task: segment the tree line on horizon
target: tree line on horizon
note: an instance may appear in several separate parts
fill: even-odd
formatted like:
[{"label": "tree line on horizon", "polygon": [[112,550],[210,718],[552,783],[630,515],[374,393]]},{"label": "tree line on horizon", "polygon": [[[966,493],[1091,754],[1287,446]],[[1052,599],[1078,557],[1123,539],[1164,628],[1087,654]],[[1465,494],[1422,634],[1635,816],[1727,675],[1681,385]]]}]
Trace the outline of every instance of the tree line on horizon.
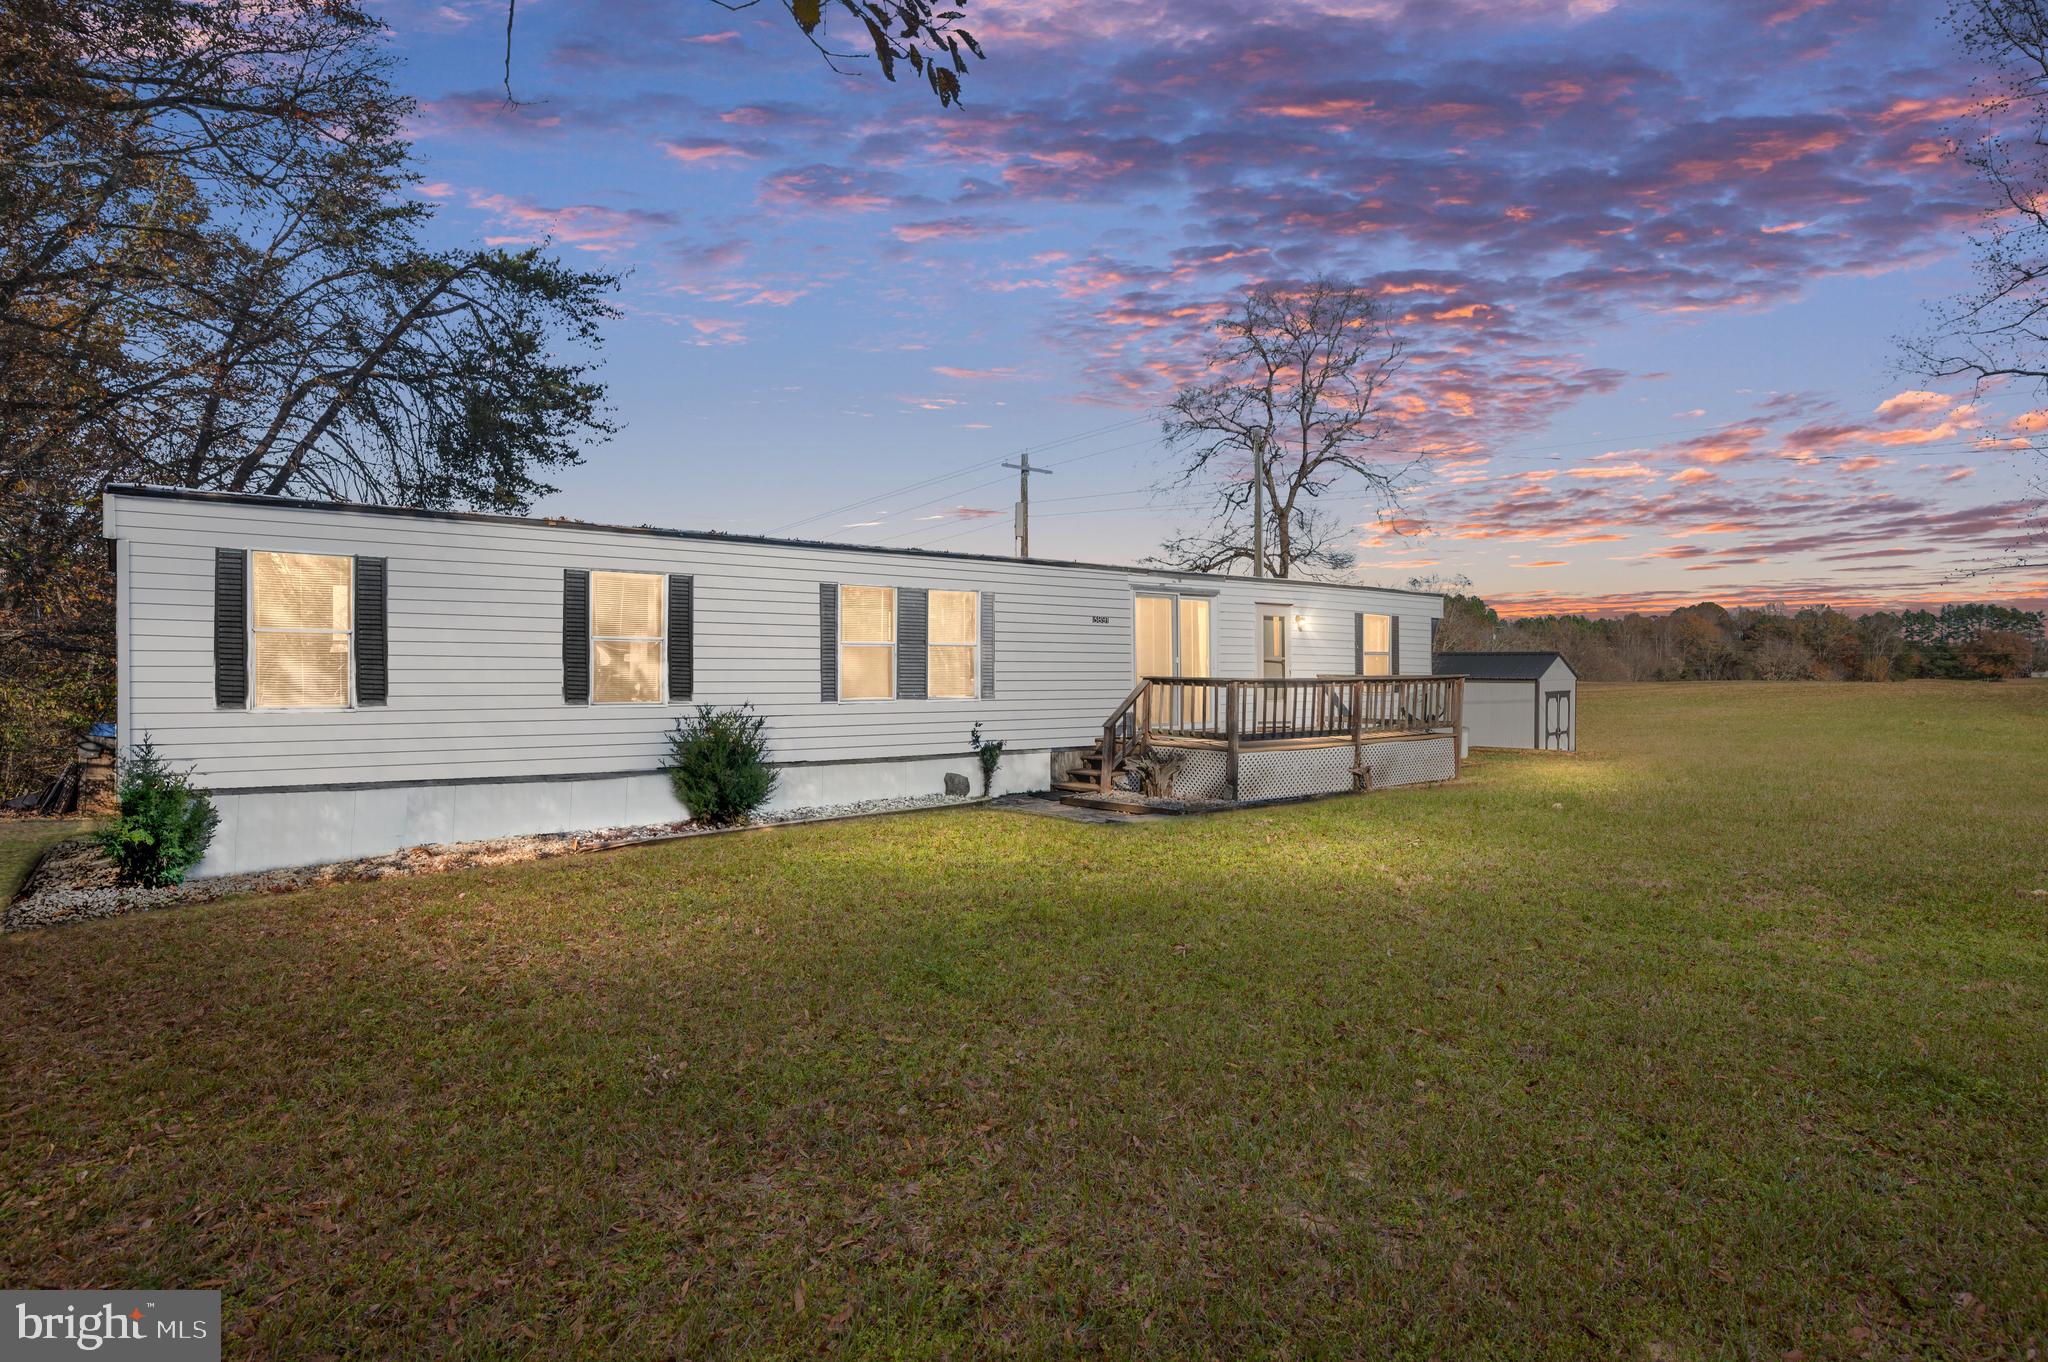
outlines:
[{"label": "tree line on horizon", "polygon": [[1447,595],[1436,646],[1447,653],[1504,653],[1509,650],[1562,652],[1580,680],[1628,682],[1675,680],[1997,680],[2048,670],[2048,639],[2042,614],[1999,604],[1949,604],[1937,610],[1877,610],[1859,615],[1828,606],[1738,606],[1732,610],[1708,600],[1662,614],[1531,614],[1508,620],[1478,596]]},{"label": "tree line on horizon", "polygon": [[2048,643],[2043,614],[1992,603],[1950,604],[1935,610],[1879,611],[1853,615],[1826,605],[1792,610],[1777,606],[1727,608],[1708,601],[1657,614],[1633,613],[1614,617],[1567,614],[1505,618],[1474,594],[1449,595],[1436,643],[1440,652],[1541,650],[1561,653],[1583,681],[1763,680],[1884,681],[1924,678],[1997,679],[2026,676],[2048,668]]}]

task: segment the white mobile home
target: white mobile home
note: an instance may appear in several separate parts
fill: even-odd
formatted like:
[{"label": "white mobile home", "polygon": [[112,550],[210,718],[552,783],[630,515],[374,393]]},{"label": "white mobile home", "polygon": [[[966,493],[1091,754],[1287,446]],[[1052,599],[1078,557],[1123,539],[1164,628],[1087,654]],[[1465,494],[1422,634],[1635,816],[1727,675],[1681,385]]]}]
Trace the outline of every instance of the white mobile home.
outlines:
[{"label": "white mobile home", "polygon": [[[765,718],[784,808],[943,791],[947,772],[978,777],[967,739],[972,725],[1009,744],[996,791],[1044,790],[1054,782],[1054,755],[1095,745],[1141,678],[1247,678],[1246,686],[1314,685],[1289,678],[1424,676],[1440,596],[1337,585],[276,498],[117,486],[104,497],[105,532],[116,556],[121,740],[149,737],[217,800],[223,823],[200,873],[212,874],[363,856],[421,843],[668,822],[685,817],[660,769],[671,721],[697,704],[750,705]],[[1136,707],[1151,718],[1212,719],[1219,712],[1194,694]],[[1449,776],[1443,741],[1375,781]],[[1279,733],[1277,707],[1242,709],[1245,730]],[[1365,707],[1323,696],[1325,727]]]},{"label": "white mobile home", "polygon": [[1464,676],[1464,726],[1468,746],[1576,751],[1576,674],[1561,654],[1552,651],[1438,653],[1433,664],[1439,672]]}]

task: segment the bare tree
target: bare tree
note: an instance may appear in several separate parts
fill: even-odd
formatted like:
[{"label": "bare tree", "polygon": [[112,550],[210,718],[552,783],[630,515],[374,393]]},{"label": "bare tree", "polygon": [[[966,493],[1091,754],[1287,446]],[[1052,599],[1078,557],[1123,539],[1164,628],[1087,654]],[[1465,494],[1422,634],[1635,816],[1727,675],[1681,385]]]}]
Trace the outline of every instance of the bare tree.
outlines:
[{"label": "bare tree", "polygon": [[[1967,377],[1980,384],[2000,379],[2029,383],[2048,394],[2048,0],[1953,0],[1945,19],[1965,53],[1983,62],[1974,112],[1949,130],[1949,152],[1977,173],[1990,195],[1982,224],[1971,236],[1977,255],[1975,288],[1938,315],[1928,335],[1905,342],[1912,367],[1934,379]],[[1984,571],[2048,567],[2048,477],[2036,478],[2037,507],[2028,527],[2030,543]]]},{"label": "bare tree", "polygon": [[1354,517],[1333,515],[1318,503],[1331,494],[1355,495],[1376,507],[1386,507],[1414,462],[1391,468],[1376,457],[1376,447],[1392,429],[1379,407],[1382,391],[1401,365],[1403,351],[1376,296],[1356,283],[1319,275],[1303,285],[1258,285],[1218,327],[1218,343],[1210,358],[1211,379],[1183,389],[1165,410],[1163,429],[1180,462],[1172,488],[1199,487],[1214,506],[1203,528],[1167,541],[1155,560],[1197,572],[1250,569],[1254,554],[1253,502],[1263,501],[1264,573],[1283,578],[1302,572],[1341,572],[1356,564],[1347,543]]}]

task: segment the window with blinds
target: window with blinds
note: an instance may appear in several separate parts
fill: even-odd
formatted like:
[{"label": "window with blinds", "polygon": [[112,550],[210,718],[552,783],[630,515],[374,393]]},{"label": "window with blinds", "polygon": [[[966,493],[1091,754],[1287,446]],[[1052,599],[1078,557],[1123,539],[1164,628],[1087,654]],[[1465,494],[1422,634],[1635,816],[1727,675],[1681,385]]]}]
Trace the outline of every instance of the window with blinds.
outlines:
[{"label": "window with blinds", "polygon": [[1394,674],[1392,651],[1392,618],[1382,614],[1362,614],[1361,619],[1361,647],[1360,674],[1366,676],[1388,676]]},{"label": "window with blinds", "polygon": [[845,585],[839,589],[839,697],[843,700],[888,700],[894,697],[896,638],[896,594],[893,588]]},{"label": "window with blinds", "polygon": [[934,590],[929,593],[927,650],[928,666],[928,697],[974,699],[977,693],[979,624],[978,593]]},{"label": "window with blinds", "polygon": [[350,557],[257,551],[250,554],[251,627],[255,707],[269,709],[341,709],[350,705],[353,563]]},{"label": "window with blinds", "polygon": [[590,575],[591,692],[592,703],[661,703],[663,696],[665,581],[660,574],[594,571]]}]

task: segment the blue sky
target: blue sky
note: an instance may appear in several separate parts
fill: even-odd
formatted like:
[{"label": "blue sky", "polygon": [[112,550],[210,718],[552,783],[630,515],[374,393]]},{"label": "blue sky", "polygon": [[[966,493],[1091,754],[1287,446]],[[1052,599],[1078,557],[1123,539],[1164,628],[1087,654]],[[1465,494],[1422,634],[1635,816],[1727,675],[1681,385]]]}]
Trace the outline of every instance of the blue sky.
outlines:
[{"label": "blue sky", "polygon": [[419,97],[419,164],[447,240],[550,241],[564,256],[630,272],[605,356],[621,431],[542,508],[595,519],[1007,552],[1014,479],[992,464],[1027,446],[1058,471],[1035,485],[1035,552],[1132,562],[1200,511],[1168,492],[1154,413],[1176,383],[1198,375],[1208,326],[1246,284],[1333,270],[1379,289],[1413,357],[1391,394],[1397,447],[1428,452],[1394,509],[1351,497],[1331,507],[1355,532],[1365,581],[1461,573],[1485,596],[1523,610],[1777,600],[1867,605],[2048,595],[2039,572],[1957,577],[2022,538],[2037,392],[1974,392],[1904,374],[1895,342],[1965,284],[1981,192],[1941,151],[1941,136],[1969,103],[1971,77],[1924,4],[1807,0],[1674,4],[1613,0],[1332,0],[1282,7],[1199,0],[1170,7],[968,3],[968,22],[989,53],[968,77],[966,107],[943,111],[920,85],[832,73],[772,3],[732,13],[704,0],[527,0],[519,9],[511,107],[500,89],[503,7],[460,0],[385,7],[400,84]]}]

